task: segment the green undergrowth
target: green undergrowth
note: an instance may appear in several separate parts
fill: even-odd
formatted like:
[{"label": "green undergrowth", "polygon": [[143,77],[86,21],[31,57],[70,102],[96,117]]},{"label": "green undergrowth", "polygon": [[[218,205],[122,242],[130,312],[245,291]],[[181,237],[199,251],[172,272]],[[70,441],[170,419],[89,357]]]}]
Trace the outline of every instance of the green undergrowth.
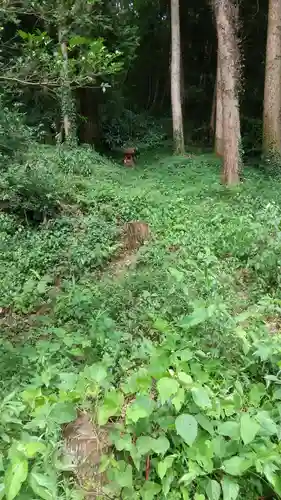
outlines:
[{"label": "green undergrowth", "polygon": [[[181,158],[158,154],[142,158],[134,171],[104,159],[88,148],[74,151],[41,148],[30,151],[26,164],[12,169],[2,180],[8,205],[0,214],[0,280],[1,284],[0,323],[1,330],[0,499],[76,499],[84,497],[71,483],[73,464],[65,463],[61,455],[61,425],[73,421],[79,408],[85,410],[102,426],[111,421],[110,438],[113,445],[110,454],[101,460],[110,482],[105,488],[106,498],[224,500],[255,499],[263,495],[273,498],[281,498],[280,416],[281,412],[279,319],[281,302],[280,286],[280,186],[257,170],[245,169],[244,183],[232,190],[219,185],[219,165],[211,155]],[[114,277],[110,271],[121,247],[120,236],[123,222],[140,219],[151,225],[152,239],[138,251],[137,264]],[[22,176],[20,184],[15,181],[19,169]]]}]

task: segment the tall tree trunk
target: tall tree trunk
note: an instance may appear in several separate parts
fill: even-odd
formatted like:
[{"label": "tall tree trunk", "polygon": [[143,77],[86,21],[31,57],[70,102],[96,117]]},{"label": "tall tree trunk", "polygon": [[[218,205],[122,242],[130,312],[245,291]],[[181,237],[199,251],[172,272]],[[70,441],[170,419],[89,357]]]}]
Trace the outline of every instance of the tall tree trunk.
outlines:
[{"label": "tall tree trunk", "polygon": [[240,144],[241,144],[238,87],[239,82],[240,70],[239,50],[236,31],[237,29],[237,5],[234,0],[215,0],[214,4],[216,16],[218,44],[218,51],[220,60],[222,97],[223,111],[223,157],[222,182],[228,185],[232,185],[239,182],[240,174],[240,169],[242,165]]},{"label": "tall tree trunk", "polygon": [[171,0],[171,96],[172,108],[173,128],[174,148],[175,154],[184,154],[184,144],[183,121],[182,114],[181,91],[181,55],[180,32],[179,4],[179,0]]},{"label": "tall tree trunk", "polygon": [[223,91],[222,84],[221,71],[220,54],[218,49],[217,58],[217,66],[216,89],[216,111],[215,134],[215,152],[218,157],[223,157],[224,151],[223,146],[224,148],[223,141]]},{"label": "tall tree trunk", "polygon": [[216,100],[217,84],[217,80],[216,78],[213,91],[212,104],[210,122],[210,137],[214,137],[215,133],[215,129],[216,111]]},{"label": "tall tree trunk", "polygon": [[61,107],[62,119],[64,131],[65,141],[69,143],[77,142],[76,132],[75,121],[75,107],[70,84],[68,76],[68,50],[66,42],[64,39],[63,30],[59,30],[59,40],[62,57],[61,82],[61,86],[60,90],[61,94]]},{"label": "tall tree trunk", "polygon": [[272,154],[281,154],[281,125],[280,121],[281,101],[281,88],[280,84],[281,68],[281,0],[269,0],[268,21],[265,77],[264,98],[263,129],[263,151],[265,155]]}]

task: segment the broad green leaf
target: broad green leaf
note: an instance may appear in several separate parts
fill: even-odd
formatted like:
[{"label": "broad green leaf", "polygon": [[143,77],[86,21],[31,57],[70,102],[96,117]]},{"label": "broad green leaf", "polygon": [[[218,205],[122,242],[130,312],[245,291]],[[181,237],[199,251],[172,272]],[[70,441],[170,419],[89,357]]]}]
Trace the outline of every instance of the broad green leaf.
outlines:
[{"label": "broad green leaf", "polygon": [[194,500],[205,500],[205,495],[196,493],[194,497]]},{"label": "broad green leaf", "polygon": [[130,434],[126,434],[122,433],[119,432],[118,434],[112,433],[110,433],[110,440],[118,451],[124,451],[122,450],[130,451],[132,447],[132,437]]},{"label": "broad green leaf", "polygon": [[53,405],[50,412],[49,418],[58,424],[70,423],[71,422],[75,420],[77,416],[75,405],[69,402],[58,402]]},{"label": "broad green leaf", "polygon": [[193,383],[192,377],[184,372],[179,372],[178,374],[178,378],[181,383],[187,386],[191,386]]},{"label": "broad green leaf", "polygon": [[219,483],[217,481],[209,479],[206,485],[205,491],[209,500],[219,500],[219,499],[221,495],[221,487]]},{"label": "broad green leaf", "polygon": [[146,481],[144,484],[144,485],[141,490],[141,496],[143,500],[153,500],[155,496],[159,494],[161,490],[161,486],[151,481]]},{"label": "broad green leaf", "polygon": [[27,477],[28,473],[28,463],[27,459],[22,456],[15,455],[12,459],[6,471],[4,479],[6,499],[9,500],[13,500],[17,496],[21,489],[22,484],[24,483]]},{"label": "broad green leaf", "polygon": [[76,46],[84,45],[89,43],[90,40],[85,37],[78,35],[76,35],[70,38],[68,43],[70,48],[74,48]]},{"label": "broad green leaf", "polygon": [[227,446],[226,445],[226,441],[222,436],[218,435],[212,441],[213,448],[215,456],[221,459],[226,455],[226,450]]},{"label": "broad green leaf", "polygon": [[240,431],[242,440],[244,443],[246,445],[253,441],[260,428],[259,424],[253,418],[252,419],[248,413],[244,413],[241,418],[240,425]]},{"label": "broad green leaf", "polygon": [[37,453],[39,453],[43,454],[46,450],[46,446],[43,442],[37,441],[29,441],[31,442],[22,443],[22,448],[23,446],[24,453],[27,458],[34,458]]},{"label": "broad green leaf", "polygon": [[39,497],[44,500],[56,500],[57,498],[56,484],[52,478],[45,474],[39,473],[35,471],[32,471],[29,476],[29,482],[30,486],[35,494]]},{"label": "broad green leaf", "polygon": [[199,466],[197,462],[193,462],[192,460],[189,460],[188,464],[189,466],[189,470],[190,471],[185,474],[179,479],[179,483],[185,483],[185,487],[186,486],[192,483],[197,477],[206,475],[204,470]]},{"label": "broad green leaf", "polygon": [[132,422],[135,423],[139,421],[140,419],[145,418],[150,416],[153,411],[155,407],[155,403],[150,397],[146,396],[138,396],[135,401],[128,406],[126,412],[126,422],[128,423]]},{"label": "broad green leaf", "polygon": [[239,439],[240,437],[240,427],[238,422],[232,421],[228,421],[222,423],[218,425],[218,434],[220,435],[229,437],[233,439]]},{"label": "broad green leaf", "polygon": [[130,488],[133,486],[133,482],[132,467],[130,464],[127,464],[123,470],[117,472],[116,470],[115,480],[120,487],[123,488]]},{"label": "broad green leaf", "polygon": [[154,329],[162,333],[166,334],[170,333],[171,329],[171,327],[167,321],[161,318],[157,318],[154,323],[153,325]]},{"label": "broad green leaf", "polygon": [[186,487],[181,486],[180,489],[180,491],[182,496],[182,500],[190,500],[190,499],[189,493]]},{"label": "broad green leaf", "polygon": [[185,391],[183,388],[179,388],[179,389],[176,394],[172,399],[172,403],[175,408],[175,409],[178,413],[181,409],[185,400]]},{"label": "broad green leaf", "polygon": [[273,400],[281,400],[281,389],[280,387],[276,389],[273,392]]},{"label": "broad green leaf", "polygon": [[173,455],[165,457],[165,459],[160,462],[158,462],[157,467],[157,472],[160,479],[164,479],[163,478],[166,474],[167,470],[171,468],[173,464],[175,457],[176,456]]},{"label": "broad green leaf", "polygon": [[228,476],[224,476],[221,483],[223,494],[223,500],[235,500],[238,498],[239,490],[239,484],[231,478]]},{"label": "broad green leaf", "polygon": [[266,393],[266,388],[264,384],[260,383],[259,383],[251,386],[251,388],[249,396],[249,400],[252,405],[256,407],[258,407],[262,398]]},{"label": "broad green leaf", "polygon": [[170,274],[175,278],[177,282],[182,282],[184,279],[184,275],[183,271],[181,271],[177,269],[170,267],[169,270]]},{"label": "broad green leaf", "polygon": [[180,323],[179,326],[184,329],[188,329],[192,327],[202,323],[206,321],[215,313],[216,307],[215,305],[212,305],[207,308],[202,307],[200,308],[195,309],[193,313],[190,315],[183,318]]},{"label": "broad green leaf", "polygon": [[117,415],[121,413],[121,410],[124,402],[124,398],[123,394],[119,391],[112,390],[108,392],[105,396],[103,404],[99,407],[98,412],[98,421],[99,425],[105,425],[108,421],[109,418]]},{"label": "broad green leaf", "polygon": [[211,408],[212,404],[208,394],[206,390],[202,387],[196,388],[195,387],[191,389],[192,395],[194,401],[197,406],[203,409]]},{"label": "broad green leaf", "polygon": [[0,483],[0,500],[2,500],[5,496],[5,487],[4,483]]},{"label": "broad green leaf", "polygon": [[250,461],[244,457],[236,456],[233,457],[223,462],[223,467],[222,467],[224,471],[233,476],[240,476],[252,465]]},{"label": "broad green leaf", "polygon": [[198,414],[194,416],[201,427],[212,435],[214,434],[214,426],[211,420],[204,416],[206,415]]},{"label": "broad green leaf", "polygon": [[98,384],[99,384],[105,380],[107,376],[107,370],[105,366],[101,363],[95,363],[94,365],[88,366],[85,367],[84,372],[85,377],[96,382]]},{"label": "broad green leaf", "polygon": [[137,452],[141,455],[146,455],[151,451],[153,444],[153,438],[152,438],[149,436],[141,436],[137,439],[136,444]]},{"label": "broad green leaf", "polygon": [[167,473],[163,479],[162,480],[162,490],[165,497],[166,498],[170,492],[171,486],[175,477],[175,475],[172,469],[168,469]]},{"label": "broad green leaf", "polygon": [[170,446],[170,443],[168,439],[164,436],[160,436],[156,439],[153,439],[152,444],[152,449],[156,454],[160,455],[160,454],[164,455],[166,453]]},{"label": "broad green leaf", "polygon": [[164,454],[166,453],[170,446],[169,440],[164,436],[161,436],[156,439],[153,438],[149,436],[140,436],[137,440],[136,442],[136,446],[137,450],[140,455],[146,455],[151,451],[152,451],[157,454]]},{"label": "broad green leaf", "polygon": [[60,390],[65,391],[71,391],[75,389],[77,383],[78,377],[76,373],[70,373],[64,372],[59,374],[60,378],[61,381],[58,387],[59,387]]},{"label": "broad green leaf", "polygon": [[268,412],[266,411],[259,411],[255,418],[260,425],[260,433],[267,436],[276,435],[278,434],[278,428],[276,424],[271,418]]},{"label": "broad green leaf", "polygon": [[163,404],[171,398],[171,396],[175,395],[177,392],[179,388],[179,383],[174,379],[166,377],[163,377],[158,381],[157,386],[161,403]]},{"label": "broad green leaf", "polygon": [[268,481],[272,486],[274,490],[278,495],[279,496],[281,496],[281,480],[279,472],[278,466],[273,463],[268,462],[270,463],[265,464],[263,470],[265,476]]},{"label": "broad green leaf", "polygon": [[181,436],[185,443],[191,446],[195,440],[197,436],[198,432],[198,426],[197,421],[192,415],[186,414],[182,414],[176,418],[175,423],[176,430],[178,435]]}]

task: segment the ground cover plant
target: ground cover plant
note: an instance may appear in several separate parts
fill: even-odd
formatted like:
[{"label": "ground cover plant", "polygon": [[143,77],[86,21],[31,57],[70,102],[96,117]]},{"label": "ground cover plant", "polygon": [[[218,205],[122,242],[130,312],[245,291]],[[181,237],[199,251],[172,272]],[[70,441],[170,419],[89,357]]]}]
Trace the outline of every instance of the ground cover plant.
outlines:
[{"label": "ground cover plant", "polygon": [[[281,498],[280,469],[280,340],[279,335],[280,299],[280,189],[276,182],[255,169],[245,169],[245,181],[238,187],[226,191],[218,182],[218,162],[211,155],[172,157],[163,152],[143,155],[136,168],[131,171],[100,156],[91,149],[79,148],[71,152],[66,148],[41,147],[31,149],[24,164],[12,167],[1,178],[3,198],[10,203],[0,214],[1,348],[0,477],[0,498],[39,499],[113,498],[223,500],[270,498]],[[142,221],[149,225],[150,235],[132,250],[123,247],[122,233],[125,223]],[[77,423],[86,422],[92,433],[85,441],[95,447],[95,454],[84,451],[83,431]],[[12,182],[19,171],[27,173],[20,183]],[[77,422],[76,432],[70,429]]]}]

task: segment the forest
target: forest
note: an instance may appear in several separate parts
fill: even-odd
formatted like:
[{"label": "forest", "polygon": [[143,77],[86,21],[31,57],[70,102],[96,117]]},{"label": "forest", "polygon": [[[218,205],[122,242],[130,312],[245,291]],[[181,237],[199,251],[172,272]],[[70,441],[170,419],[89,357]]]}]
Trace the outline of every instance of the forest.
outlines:
[{"label": "forest", "polygon": [[0,0],[0,480],[0,500],[281,500],[281,49],[281,0]]}]

